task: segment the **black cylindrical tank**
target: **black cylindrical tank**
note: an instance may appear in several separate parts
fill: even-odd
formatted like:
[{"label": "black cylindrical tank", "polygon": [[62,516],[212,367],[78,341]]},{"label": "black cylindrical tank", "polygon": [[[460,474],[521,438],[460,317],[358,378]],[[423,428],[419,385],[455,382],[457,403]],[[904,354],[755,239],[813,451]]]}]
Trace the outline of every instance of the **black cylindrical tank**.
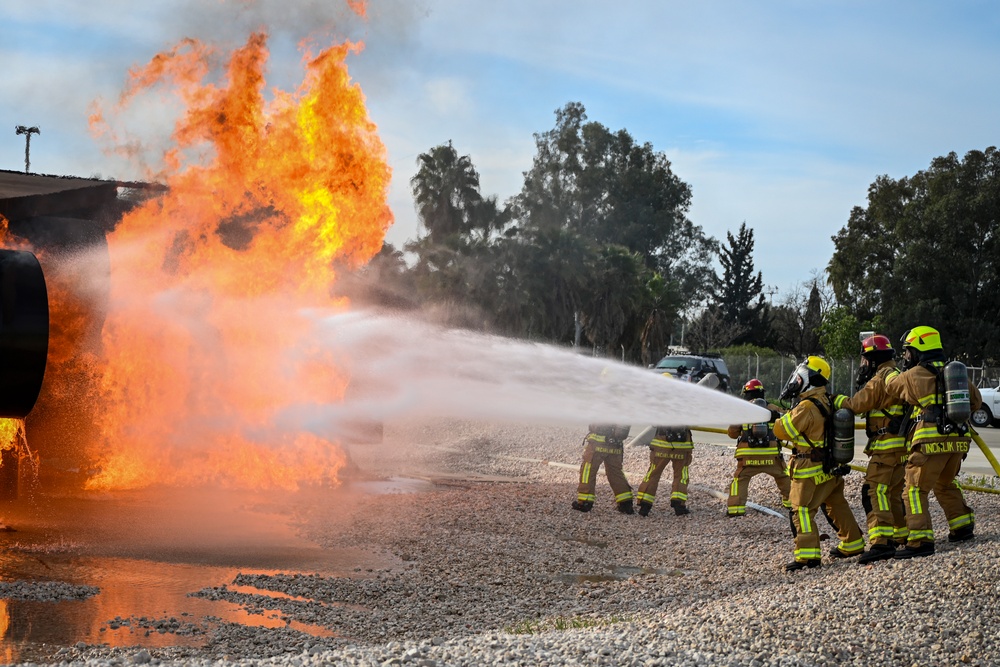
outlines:
[{"label": "black cylindrical tank", "polygon": [[28,251],[0,249],[0,418],[25,418],[32,409],[38,397],[44,376],[48,347],[49,325],[48,297],[42,269],[36,257]]},{"label": "black cylindrical tank", "polygon": [[970,393],[967,368],[964,363],[957,361],[951,361],[946,364],[942,372],[945,392],[945,408],[948,418],[956,424],[962,424],[970,419],[971,415]]},{"label": "black cylindrical tank", "polygon": [[833,414],[834,434],[834,441],[832,445],[833,458],[836,463],[843,464],[850,463],[854,457],[855,435],[855,417],[853,412],[846,408],[841,408]]}]

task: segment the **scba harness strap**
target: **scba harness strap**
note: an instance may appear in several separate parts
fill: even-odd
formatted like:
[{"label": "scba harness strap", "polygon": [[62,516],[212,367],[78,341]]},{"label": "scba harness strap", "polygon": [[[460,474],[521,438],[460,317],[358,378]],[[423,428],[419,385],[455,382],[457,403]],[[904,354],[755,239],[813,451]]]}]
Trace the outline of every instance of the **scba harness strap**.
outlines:
[{"label": "scba harness strap", "polygon": [[822,462],[823,472],[830,475],[843,476],[850,471],[850,466],[837,463],[834,459],[832,444],[834,438],[832,413],[824,407],[820,401],[813,397],[806,397],[818,410],[824,421],[824,435],[822,444],[816,446],[803,434],[803,438],[813,446],[813,450],[810,454],[812,462]]}]

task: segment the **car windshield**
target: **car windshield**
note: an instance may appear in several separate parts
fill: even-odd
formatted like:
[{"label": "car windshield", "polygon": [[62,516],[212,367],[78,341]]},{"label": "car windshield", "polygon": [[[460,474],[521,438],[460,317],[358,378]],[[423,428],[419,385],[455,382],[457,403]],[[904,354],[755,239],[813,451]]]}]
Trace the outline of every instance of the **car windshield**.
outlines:
[{"label": "car windshield", "polygon": [[664,369],[675,370],[682,366],[689,370],[696,367],[698,360],[690,357],[669,357],[660,360],[655,368],[660,369]]}]

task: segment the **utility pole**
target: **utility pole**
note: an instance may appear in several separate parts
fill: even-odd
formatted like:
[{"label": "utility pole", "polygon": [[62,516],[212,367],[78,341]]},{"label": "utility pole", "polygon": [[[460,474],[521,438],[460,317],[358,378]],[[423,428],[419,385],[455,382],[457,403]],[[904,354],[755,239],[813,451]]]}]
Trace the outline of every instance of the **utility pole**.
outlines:
[{"label": "utility pole", "polygon": [[18,125],[16,128],[16,135],[26,135],[25,162],[25,173],[29,173],[30,163],[30,138],[32,134],[40,134],[40,129],[36,126],[29,127],[22,125]]}]

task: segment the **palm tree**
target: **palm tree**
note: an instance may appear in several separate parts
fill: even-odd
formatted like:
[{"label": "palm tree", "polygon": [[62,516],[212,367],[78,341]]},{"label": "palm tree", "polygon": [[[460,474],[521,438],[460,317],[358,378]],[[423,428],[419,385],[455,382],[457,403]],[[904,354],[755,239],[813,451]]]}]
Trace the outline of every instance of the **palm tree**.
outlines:
[{"label": "palm tree", "polygon": [[608,245],[603,248],[593,270],[593,281],[583,313],[585,334],[592,344],[610,355],[616,353],[628,323],[636,317],[642,306],[647,277],[641,256],[630,252],[624,246]]},{"label": "palm tree", "polygon": [[644,366],[654,363],[667,352],[672,326],[677,317],[679,308],[683,301],[683,297],[676,282],[666,280],[660,273],[653,273],[646,282],[643,311],[645,315],[639,337],[639,357]]},{"label": "palm tree", "polygon": [[476,214],[483,201],[480,192],[479,175],[475,169],[469,156],[459,156],[449,140],[448,145],[440,145],[418,156],[419,171],[410,181],[419,218],[426,229],[430,240],[434,244],[441,243],[451,237],[470,233],[476,221]]}]

